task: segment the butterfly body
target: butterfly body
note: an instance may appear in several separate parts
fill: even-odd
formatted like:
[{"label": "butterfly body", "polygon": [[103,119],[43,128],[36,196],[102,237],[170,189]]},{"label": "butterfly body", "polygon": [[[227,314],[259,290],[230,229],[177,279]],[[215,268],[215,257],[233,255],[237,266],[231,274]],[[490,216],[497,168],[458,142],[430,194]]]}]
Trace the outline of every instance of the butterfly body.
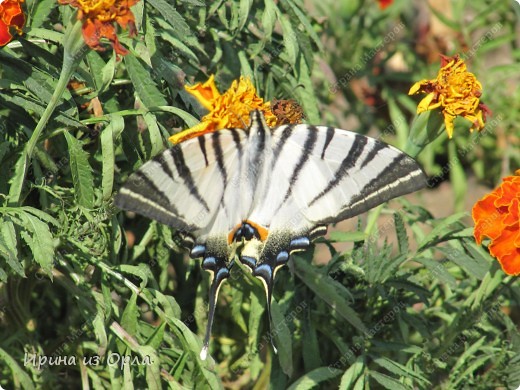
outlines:
[{"label": "butterfly body", "polygon": [[412,158],[383,142],[347,131],[330,127],[301,124],[269,128],[260,112],[252,111],[249,129],[225,129],[190,139],[172,147],[145,164],[129,178],[116,197],[115,202],[120,208],[134,211],[175,228],[184,235],[191,248],[190,257],[202,259],[202,267],[212,274],[209,304],[210,312],[202,356],[206,355],[216,298],[221,284],[229,275],[234,262],[236,246],[241,244],[238,258],[264,285],[269,306],[276,271],[287,262],[292,252],[306,250],[313,238],[326,233],[326,225],[352,217],[393,198],[423,188],[426,182],[423,172]]}]

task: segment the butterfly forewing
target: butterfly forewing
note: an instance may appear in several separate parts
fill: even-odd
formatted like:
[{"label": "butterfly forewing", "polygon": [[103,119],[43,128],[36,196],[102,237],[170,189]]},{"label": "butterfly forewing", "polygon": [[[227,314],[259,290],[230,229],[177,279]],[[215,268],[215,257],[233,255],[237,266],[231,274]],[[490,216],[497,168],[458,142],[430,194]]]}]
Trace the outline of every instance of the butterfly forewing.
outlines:
[{"label": "butterfly forewing", "polygon": [[242,130],[231,129],[205,135],[188,140],[165,151],[144,165],[128,179],[115,198],[115,202],[120,208],[136,212],[187,233],[192,234],[202,242],[210,235],[224,234],[233,225],[236,218],[249,208],[249,204],[242,204],[238,186],[242,162],[242,152],[247,136]]}]

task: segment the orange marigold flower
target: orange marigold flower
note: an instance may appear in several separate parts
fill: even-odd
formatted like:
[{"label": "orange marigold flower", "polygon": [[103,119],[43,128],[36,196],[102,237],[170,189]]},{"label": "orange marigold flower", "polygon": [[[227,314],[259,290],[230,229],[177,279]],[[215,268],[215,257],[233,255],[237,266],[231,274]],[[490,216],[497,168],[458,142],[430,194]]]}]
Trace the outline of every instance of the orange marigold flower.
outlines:
[{"label": "orange marigold flower", "polygon": [[520,169],[515,172],[515,176],[511,176],[504,178],[502,184],[475,204],[472,211],[472,216],[475,223],[474,236],[477,243],[480,244],[485,236],[491,240],[489,247],[490,254],[497,259],[500,263],[504,272],[510,275],[520,275]]},{"label": "orange marigold flower", "polygon": [[103,37],[108,39],[118,55],[125,55],[129,52],[120,43],[117,37],[114,22],[116,22],[124,29],[128,29],[130,37],[136,36],[135,17],[129,8],[140,0],[58,0],[62,4],[69,4],[74,7],[78,8],[78,20],[83,20],[82,32],[85,43],[93,49],[100,51],[104,49],[100,41]]},{"label": "orange marigold flower", "polygon": [[0,0],[0,46],[4,46],[12,40],[13,36],[10,30],[14,29],[18,34],[22,34],[22,29],[25,23],[25,16],[21,7],[21,4],[26,0]]},{"label": "orange marigold flower", "polygon": [[457,56],[452,58],[441,56],[441,68],[438,73],[437,78],[432,80],[422,80],[414,84],[409,91],[409,95],[419,93],[428,93],[419,104],[417,108],[418,114],[428,110],[432,110],[440,107],[444,116],[444,120],[448,137],[452,138],[454,126],[453,122],[456,116],[461,116],[473,123],[470,131],[483,129],[486,118],[486,114],[490,114],[490,110],[482,103],[480,103],[480,97],[482,94],[482,86],[475,76],[475,75],[467,71],[465,62]]},{"label": "orange marigold flower", "polygon": [[268,126],[275,126],[278,120],[271,110],[270,106],[270,102],[265,102],[256,94],[256,90],[251,81],[241,76],[239,80],[233,81],[232,85],[224,94],[220,94],[215,84],[214,74],[204,83],[198,83],[190,87],[186,85],[185,89],[191,94],[197,98],[201,105],[211,112],[204,116],[199,124],[189,129],[173,135],[169,138],[170,142],[176,144],[191,138],[207,133],[226,128],[246,128],[249,124],[249,115],[252,110],[259,110],[263,112]]}]

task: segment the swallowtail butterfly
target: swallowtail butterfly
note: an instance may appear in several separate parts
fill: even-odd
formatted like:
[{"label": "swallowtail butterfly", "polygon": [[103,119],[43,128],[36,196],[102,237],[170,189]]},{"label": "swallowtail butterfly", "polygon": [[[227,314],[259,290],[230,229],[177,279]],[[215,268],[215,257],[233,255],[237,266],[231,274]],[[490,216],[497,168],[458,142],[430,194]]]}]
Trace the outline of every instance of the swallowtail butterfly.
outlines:
[{"label": "swallowtail butterfly", "polygon": [[201,357],[206,357],[219,287],[230,274],[230,270],[234,263],[236,244],[244,244],[237,258],[265,285],[269,320],[271,295],[277,269],[287,263],[291,253],[307,249],[312,239],[326,233],[326,225],[355,216],[395,197],[415,191],[425,186],[425,176],[415,160],[397,149],[378,140],[341,129],[303,124],[281,126],[270,129],[259,111],[252,111],[250,125],[248,129],[224,129],[189,139],[164,151],[132,174],[115,198],[115,204],[122,209],[133,211],[179,230],[189,245],[191,258],[202,258],[202,268],[213,274],[209,294],[209,309],[208,322]]}]

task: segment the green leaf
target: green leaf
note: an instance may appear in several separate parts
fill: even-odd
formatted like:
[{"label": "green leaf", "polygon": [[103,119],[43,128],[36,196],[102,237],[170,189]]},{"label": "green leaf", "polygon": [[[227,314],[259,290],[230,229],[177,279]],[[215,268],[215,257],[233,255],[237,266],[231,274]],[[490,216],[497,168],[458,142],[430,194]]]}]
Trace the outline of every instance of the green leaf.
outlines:
[{"label": "green leaf", "polygon": [[155,328],[155,329],[151,337],[147,340],[146,344],[157,350],[159,349],[164,339],[164,335],[166,326],[166,322],[164,322]]},{"label": "green leaf", "polygon": [[452,262],[456,264],[466,271],[468,274],[473,276],[480,280],[482,280],[487,273],[489,269],[489,264],[486,262],[482,263],[473,258],[469,256],[462,250],[453,246],[447,247],[437,247],[436,249],[445,254],[448,259]]},{"label": "green leaf", "polygon": [[273,320],[273,327],[270,331],[270,336],[274,336],[278,350],[278,354],[280,365],[284,373],[289,377],[293,375],[292,342],[292,335],[288,326],[287,319],[283,316],[277,303],[273,301],[271,305],[271,309]]},{"label": "green leaf", "polygon": [[414,379],[422,383],[423,386],[427,385],[431,385],[431,383],[428,379],[421,375],[419,375],[416,371],[412,370],[407,367],[400,364],[385,357],[378,357],[373,359],[373,362],[386,369],[395,375],[411,379]]},{"label": "green leaf", "polygon": [[138,307],[136,302],[137,300],[137,294],[133,293],[126,306],[123,312],[121,321],[121,325],[130,335],[135,336],[138,328],[138,322],[139,312]]},{"label": "green leaf", "polygon": [[31,14],[31,28],[36,28],[41,27],[48,18],[51,13],[57,4],[55,0],[40,0],[35,2],[35,6]]},{"label": "green leaf", "polygon": [[355,384],[359,377],[363,375],[363,370],[365,366],[364,360],[362,356],[358,356],[355,361],[345,372],[342,377],[339,388],[342,389],[352,389],[355,385]]},{"label": "green leaf", "polygon": [[43,271],[49,276],[52,277],[52,272],[54,257],[53,237],[49,229],[48,225],[29,213],[22,212],[17,214],[19,215],[22,225],[25,230],[21,230],[20,234],[23,239],[28,245],[34,257],[34,260],[41,266]]},{"label": "green leaf", "polygon": [[376,371],[371,370],[370,372],[369,370],[369,375],[385,388],[391,390],[408,390],[408,388],[402,384],[402,383],[395,379],[391,377],[384,374],[382,374]]},{"label": "green leaf", "polygon": [[155,8],[156,8],[160,15],[165,18],[171,28],[173,28],[175,32],[177,37],[184,40],[188,43],[192,43],[194,39],[193,34],[191,31],[190,27],[182,15],[177,12],[174,6],[163,0],[149,0],[149,3]]},{"label": "green leaf", "polygon": [[188,128],[193,127],[199,123],[200,121],[188,112],[176,107],[168,106],[160,106],[161,111],[168,112],[178,116],[179,117],[185,122]]},{"label": "green leaf", "polygon": [[0,221],[0,256],[5,258],[7,263],[15,273],[25,278],[24,270],[18,256],[17,240],[16,233],[13,222],[9,219],[4,217]]},{"label": "green leaf", "polygon": [[0,348],[0,361],[4,362],[8,366],[11,371],[13,376],[21,385],[25,390],[31,390],[35,389],[33,382],[31,378],[20,366],[15,359],[8,354],[4,349]]},{"label": "green leaf", "polygon": [[110,123],[101,133],[102,164],[102,186],[103,200],[109,200],[112,195],[114,180],[115,165],[114,142],[114,133],[120,133],[124,127],[124,121],[122,117],[118,115],[112,115]]},{"label": "green leaf", "polygon": [[301,377],[290,386],[287,390],[308,390],[316,388],[320,384],[336,377],[340,375],[343,371],[335,368],[329,367],[320,367],[309,372]]},{"label": "green leaf", "polygon": [[310,76],[312,72],[303,55],[298,58],[298,65],[296,70],[298,78],[294,85],[294,87],[301,84],[303,87],[296,90],[298,94],[299,99],[298,99],[304,109],[306,117],[310,123],[319,123],[321,120],[321,116],[318,108],[318,104],[312,80]]},{"label": "green leaf", "polygon": [[160,153],[164,148],[163,139],[162,141],[161,132],[158,125],[156,116],[151,113],[144,113],[143,118],[147,127],[147,135],[150,142],[150,157],[153,157]]},{"label": "green leaf", "polygon": [[432,278],[435,278],[446,284],[452,286],[450,287],[455,287],[457,283],[455,278],[451,275],[441,261],[435,260],[429,258],[423,257],[418,257],[413,260],[424,265],[428,270],[431,274]]},{"label": "green leaf", "polygon": [[296,62],[298,55],[299,50],[297,41],[296,34],[293,29],[293,27],[289,19],[286,15],[279,13],[279,20],[281,24],[283,32],[283,41],[286,52],[288,56],[288,61],[291,66],[294,67],[296,66]]},{"label": "green leaf", "polygon": [[98,52],[94,51],[89,51],[85,58],[86,62],[88,66],[88,70],[89,80],[94,83],[93,87],[98,94],[100,94],[108,89],[113,79],[115,68],[115,55],[111,57],[106,64],[101,56]]},{"label": "green leaf", "polygon": [[465,173],[461,163],[457,155],[456,146],[454,142],[448,143],[448,148],[449,164],[450,168],[449,172],[450,176],[450,182],[452,185],[455,197],[454,201],[455,205],[455,210],[460,211],[464,210],[465,206],[466,197],[467,191],[467,181]]},{"label": "green leaf", "polygon": [[338,292],[346,288],[335,280],[320,273],[299,256],[294,256],[295,271],[298,277],[318,296],[337,311],[341,316],[361,332],[366,332],[367,329],[357,314],[347,303],[344,295],[343,295]]},{"label": "green leaf", "polygon": [[161,106],[166,106],[167,103],[164,97],[157,87],[152,77],[150,70],[142,64],[140,60],[134,56],[128,55],[123,58],[129,75],[137,95],[146,107]]},{"label": "green leaf", "polygon": [[271,38],[277,18],[277,14],[280,12],[278,9],[274,0],[264,0],[264,11],[262,15],[262,24],[264,36],[262,37],[268,42]]},{"label": "green leaf", "polygon": [[364,232],[358,231],[352,231],[348,232],[336,230],[337,231],[332,231],[329,233],[329,237],[328,241],[331,242],[358,242],[363,241],[366,239],[366,235]]},{"label": "green leaf", "polygon": [[[463,217],[467,216],[467,212],[460,212],[443,219],[435,221],[438,222],[429,234],[420,242],[419,247],[419,251],[423,250],[430,246],[434,241],[453,232],[453,229],[448,229],[450,226],[456,223],[460,223],[460,221]],[[456,230],[461,230],[464,228],[462,227]]]},{"label": "green leaf", "polygon": [[9,182],[10,182],[9,194],[8,201],[8,205],[16,206],[19,201],[19,194],[21,194],[25,180],[25,174],[28,162],[27,154],[25,148],[20,154],[15,165],[13,175]]},{"label": "green leaf", "polygon": [[74,137],[68,132],[68,131],[64,132],[66,141],[67,141],[69,154],[69,161],[77,202],[82,206],[89,209],[94,208],[94,182],[91,165],[88,162],[88,154],[83,150],[81,142]]},{"label": "green leaf", "polygon": [[409,243],[407,234],[404,222],[402,217],[400,213],[394,213],[394,221],[398,243],[399,249],[399,253],[403,254],[407,254],[409,251]]},{"label": "green leaf", "polygon": [[240,0],[239,12],[238,19],[238,29],[236,30],[240,31],[243,29],[247,22],[251,8],[253,4],[253,0]]},{"label": "green leaf", "polygon": [[[307,34],[318,48],[320,51],[323,50],[323,46],[322,42],[320,38],[311,24],[309,20],[308,12],[303,12],[294,1],[290,0],[289,1],[283,2],[280,4],[290,7],[294,14],[297,18],[299,23],[304,27]],[[296,25],[298,23],[292,22]]]}]

